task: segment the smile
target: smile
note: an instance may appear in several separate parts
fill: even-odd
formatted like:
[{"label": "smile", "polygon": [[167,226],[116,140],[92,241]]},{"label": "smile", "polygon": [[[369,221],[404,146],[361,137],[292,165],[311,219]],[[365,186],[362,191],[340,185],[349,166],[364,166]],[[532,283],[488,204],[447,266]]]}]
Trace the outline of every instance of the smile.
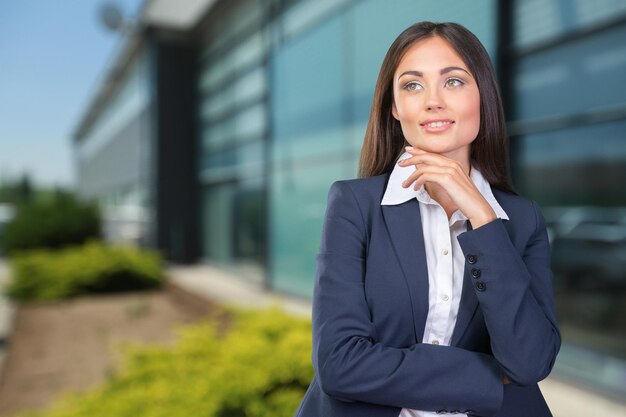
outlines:
[{"label": "smile", "polygon": [[421,124],[422,128],[423,128],[427,131],[432,132],[438,132],[447,130],[453,123],[454,125],[454,121],[450,120],[439,120],[437,121],[429,121]]}]

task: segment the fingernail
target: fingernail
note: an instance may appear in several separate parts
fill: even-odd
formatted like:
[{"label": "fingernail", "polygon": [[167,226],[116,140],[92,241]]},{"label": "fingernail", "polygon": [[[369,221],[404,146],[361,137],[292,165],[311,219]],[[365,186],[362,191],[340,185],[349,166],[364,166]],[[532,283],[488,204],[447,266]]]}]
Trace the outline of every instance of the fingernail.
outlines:
[{"label": "fingernail", "polygon": [[413,150],[413,147],[411,146],[406,146],[405,149],[408,150]]}]

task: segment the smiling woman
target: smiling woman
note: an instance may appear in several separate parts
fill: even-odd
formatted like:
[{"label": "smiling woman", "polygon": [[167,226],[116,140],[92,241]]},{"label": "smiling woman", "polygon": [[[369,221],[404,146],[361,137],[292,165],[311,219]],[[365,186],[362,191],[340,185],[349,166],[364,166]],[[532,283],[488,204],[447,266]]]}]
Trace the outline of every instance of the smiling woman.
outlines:
[{"label": "smiling woman", "polygon": [[313,305],[313,362],[316,374],[295,416],[302,417],[425,417],[440,414],[521,417],[551,417],[537,384],[551,372],[561,341],[555,317],[546,225],[536,203],[516,195],[509,184],[503,111],[493,69],[484,47],[473,34],[459,24],[422,22],[407,28],[391,45],[380,70],[360,160],[359,179],[335,182],[330,190],[318,260]]},{"label": "smiling woman", "polygon": [[[478,133],[480,121],[480,97],[476,82],[455,50],[442,38],[434,37],[414,44],[406,53],[400,62],[394,76],[393,87],[395,100],[392,104],[392,116],[400,122],[404,137],[413,146],[431,152],[435,152],[456,160],[469,162],[470,145]],[[469,165],[463,168],[469,174]]]},{"label": "smiling woman", "polygon": [[[472,140],[477,139],[470,149],[472,159],[490,184],[509,192],[513,191],[507,175],[506,142],[505,123],[496,78],[488,54],[475,36],[465,29],[457,30],[442,24],[435,29],[427,25],[415,25],[400,34],[390,48],[379,73],[359,166],[359,177],[366,177],[378,175],[392,170],[397,159],[404,150],[402,145],[413,145],[414,134],[407,132],[409,121],[406,117],[417,117],[416,123],[445,122],[445,111],[454,111],[456,106],[461,106],[472,114],[478,111],[478,120],[471,118],[472,123],[465,122],[463,127]],[[418,99],[432,101],[421,104],[433,106],[428,112],[415,113]],[[477,134],[473,135],[476,120],[479,124]],[[419,113],[428,115],[421,119]],[[451,110],[442,106],[451,105]],[[435,87],[432,82],[440,82]]]}]

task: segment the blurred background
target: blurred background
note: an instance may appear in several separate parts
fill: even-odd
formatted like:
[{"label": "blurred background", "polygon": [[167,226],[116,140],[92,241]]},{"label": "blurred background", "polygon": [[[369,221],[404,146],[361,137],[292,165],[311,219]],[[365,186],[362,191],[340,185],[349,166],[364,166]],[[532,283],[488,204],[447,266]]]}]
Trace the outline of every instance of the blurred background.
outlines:
[{"label": "blurred background", "polygon": [[546,219],[553,252],[554,287],[563,342],[553,376],[602,398],[626,398],[626,75],[626,3],[622,0],[475,0],[471,2],[410,0],[210,0],[41,1],[27,0],[0,4],[0,222],[0,233],[15,215],[15,198],[43,189],[69,189],[83,200],[96,201],[102,216],[102,234],[108,242],[127,243],[160,251],[170,264],[210,265],[264,289],[309,300],[312,294],[315,261],[329,186],[334,180],[354,178],[378,70],[388,46],[401,31],[418,20],[455,21],[468,27],[485,45],[498,72],[510,137],[513,182],[520,193],[539,202]]}]

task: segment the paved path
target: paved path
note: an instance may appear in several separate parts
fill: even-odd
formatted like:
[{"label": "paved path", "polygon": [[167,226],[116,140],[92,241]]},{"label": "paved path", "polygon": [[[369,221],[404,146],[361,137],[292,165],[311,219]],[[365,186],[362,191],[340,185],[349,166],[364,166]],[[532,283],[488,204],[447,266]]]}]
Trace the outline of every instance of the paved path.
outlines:
[{"label": "paved path", "polygon": [[311,317],[311,304],[310,300],[270,291],[263,288],[260,284],[245,280],[217,267],[205,265],[195,265],[191,266],[169,266],[167,274],[173,283],[188,291],[211,300],[243,308],[268,308],[274,306],[278,306],[291,313],[307,317]]}]

